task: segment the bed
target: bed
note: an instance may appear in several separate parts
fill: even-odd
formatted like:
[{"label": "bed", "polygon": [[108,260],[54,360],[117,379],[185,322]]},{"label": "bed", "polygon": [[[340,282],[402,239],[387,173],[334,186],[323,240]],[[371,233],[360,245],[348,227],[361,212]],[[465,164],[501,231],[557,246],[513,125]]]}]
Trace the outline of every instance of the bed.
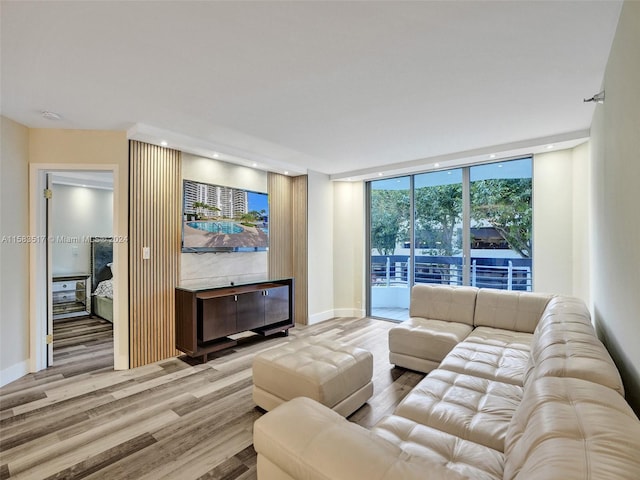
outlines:
[{"label": "bed", "polygon": [[113,262],[113,242],[111,237],[91,237],[91,251],[92,313],[100,317],[113,323],[113,275],[111,267]]}]

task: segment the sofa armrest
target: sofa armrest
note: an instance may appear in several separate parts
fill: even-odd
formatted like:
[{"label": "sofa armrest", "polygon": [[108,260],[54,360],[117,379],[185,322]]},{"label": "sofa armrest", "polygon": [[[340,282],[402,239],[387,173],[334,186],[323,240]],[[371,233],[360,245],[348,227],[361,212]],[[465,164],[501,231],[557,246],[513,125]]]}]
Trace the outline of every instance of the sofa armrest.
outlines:
[{"label": "sofa armrest", "polygon": [[299,397],[279,406],[256,421],[254,425],[254,447],[258,454],[258,480],[269,480],[268,471],[273,471],[272,467],[261,469],[261,456],[268,460],[264,465],[272,464],[293,479],[316,480],[361,480],[424,479],[426,473],[431,480],[466,478],[456,472],[420,457],[407,454],[401,448],[358,425],[351,422],[319,403],[307,398]]}]

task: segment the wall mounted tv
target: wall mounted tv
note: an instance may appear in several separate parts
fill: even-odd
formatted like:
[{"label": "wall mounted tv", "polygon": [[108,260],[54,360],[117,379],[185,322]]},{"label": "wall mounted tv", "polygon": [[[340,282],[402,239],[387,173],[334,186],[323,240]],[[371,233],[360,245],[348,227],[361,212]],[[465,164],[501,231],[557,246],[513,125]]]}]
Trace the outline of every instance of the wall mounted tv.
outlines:
[{"label": "wall mounted tv", "polygon": [[269,242],[268,228],[269,222],[268,194],[264,193],[198,182],[190,180],[183,180],[182,253],[217,252],[251,252],[268,250]]}]

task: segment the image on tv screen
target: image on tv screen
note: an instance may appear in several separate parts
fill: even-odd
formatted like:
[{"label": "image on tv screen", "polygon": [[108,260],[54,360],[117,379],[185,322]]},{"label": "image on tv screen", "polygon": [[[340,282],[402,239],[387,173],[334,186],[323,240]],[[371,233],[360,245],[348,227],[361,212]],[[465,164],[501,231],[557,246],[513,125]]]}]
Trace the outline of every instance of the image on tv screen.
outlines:
[{"label": "image on tv screen", "polygon": [[183,185],[183,213],[182,252],[255,251],[266,251],[269,245],[268,222],[268,194],[229,187],[184,180]]}]

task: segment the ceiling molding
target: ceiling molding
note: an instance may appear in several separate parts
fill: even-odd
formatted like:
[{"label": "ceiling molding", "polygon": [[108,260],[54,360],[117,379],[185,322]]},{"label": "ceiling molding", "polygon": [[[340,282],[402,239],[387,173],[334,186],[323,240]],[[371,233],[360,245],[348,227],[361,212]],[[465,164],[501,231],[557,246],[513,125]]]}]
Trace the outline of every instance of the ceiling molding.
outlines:
[{"label": "ceiling molding", "polygon": [[368,180],[393,177],[399,175],[417,173],[433,170],[439,170],[466,165],[498,161],[516,157],[530,155],[571,148],[583,143],[589,139],[590,131],[586,129],[562,134],[481,148],[409,161],[389,164],[386,168],[375,167],[336,174],[330,176],[330,180],[341,181],[349,181]]},{"label": "ceiling molding", "polygon": [[[280,161],[239,147],[218,143],[141,123],[137,123],[126,131],[129,139],[174,149],[191,154],[261,170],[282,174],[286,171],[288,176],[294,176],[306,174],[307,170],[297,165]],[[166,141],[166,145],[161,144]]]}]

